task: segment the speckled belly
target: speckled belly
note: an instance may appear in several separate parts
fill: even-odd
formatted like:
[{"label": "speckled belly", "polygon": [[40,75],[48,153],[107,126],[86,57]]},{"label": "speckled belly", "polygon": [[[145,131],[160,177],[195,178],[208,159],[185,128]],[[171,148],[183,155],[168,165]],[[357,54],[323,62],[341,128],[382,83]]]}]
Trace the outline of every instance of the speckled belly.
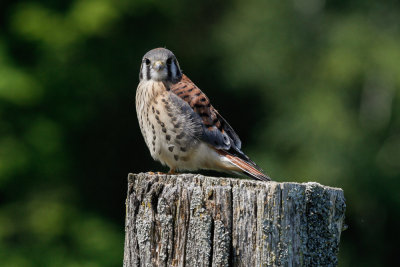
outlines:
[{"label": "speckled belly", "polygon": [[139,84],[136,96],[136,103],[137,113],[141,130],[147,145],[153,158],[168,166],[172,169],[198,169],[197,163],[193,162],[193,158],[197,152],[200,144],[199,140],[194,136],[193,123],[177,104],[171,100],[171,92],[166,90],[162,83],[152,82],[147,82]]}]

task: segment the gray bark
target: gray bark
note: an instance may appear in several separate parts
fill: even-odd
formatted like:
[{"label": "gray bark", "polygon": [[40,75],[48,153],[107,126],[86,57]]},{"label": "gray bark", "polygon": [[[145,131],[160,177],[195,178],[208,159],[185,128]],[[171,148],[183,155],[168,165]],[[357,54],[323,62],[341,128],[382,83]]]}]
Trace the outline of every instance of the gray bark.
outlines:
[{"label": "gray bark", "polygon": [[201,175],[188,174],[172,175],[140,174],[129,174],[128,181],[128,194],[126,202],[126,229],[124,260],[124,266],[284,266],[336,266],[340,235],[344,221],[345,201],[342,190],[321,185],[317,183],[289,183],[263,182],[239,179],[206,177]]}]

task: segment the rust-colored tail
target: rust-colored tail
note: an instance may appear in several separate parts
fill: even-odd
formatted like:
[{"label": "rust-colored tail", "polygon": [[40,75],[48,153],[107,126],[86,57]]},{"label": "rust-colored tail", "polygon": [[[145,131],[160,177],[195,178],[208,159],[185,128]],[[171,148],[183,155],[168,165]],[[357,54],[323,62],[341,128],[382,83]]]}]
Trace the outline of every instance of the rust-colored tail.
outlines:
[{"label": "rust-colored tail", "polygon": [[249,159],[248,161],[231,154],[225,151],[219,151],[219,153],[226,157],[231,163],[241,170],[241,172],[250,177],[258,180],[267,181],[271,181],[270,177],[263,173],[263,171],[253,162]]}]

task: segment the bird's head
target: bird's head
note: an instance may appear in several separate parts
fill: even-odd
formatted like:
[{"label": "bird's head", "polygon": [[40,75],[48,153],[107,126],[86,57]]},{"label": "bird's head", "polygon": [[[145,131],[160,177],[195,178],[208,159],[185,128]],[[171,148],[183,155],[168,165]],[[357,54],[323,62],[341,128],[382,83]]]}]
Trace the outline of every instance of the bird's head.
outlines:
[{"label": "bird's head", "polygon": [[139,77],[141,81],[146,81],[150,80],[157,81],[168,81],[172,82],[176,81],[180,79],[182,75],[178,62],[174,54],[170,50],[163,48],[157,48],[152,50],[151,50],[144,55],[141,66],[140,73]]}]

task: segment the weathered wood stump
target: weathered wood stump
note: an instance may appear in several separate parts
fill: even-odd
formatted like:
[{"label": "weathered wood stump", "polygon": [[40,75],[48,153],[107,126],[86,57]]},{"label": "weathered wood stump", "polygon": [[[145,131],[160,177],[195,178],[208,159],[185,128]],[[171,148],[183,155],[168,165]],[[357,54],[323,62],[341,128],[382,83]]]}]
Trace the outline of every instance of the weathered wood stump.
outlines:
[{"label": "weathered wood stump", "polygon": [[240,179],[207,177],[193,174],[167,175],[153,175],[143,173],[128,175],[128,194],[126,202],[126,229],[124,263],[124,267],[137,266],[336,266],[339,243],[345,212],[345,200],[342,190],[321,185],[317,183],[290,183],[262,182]]}]

